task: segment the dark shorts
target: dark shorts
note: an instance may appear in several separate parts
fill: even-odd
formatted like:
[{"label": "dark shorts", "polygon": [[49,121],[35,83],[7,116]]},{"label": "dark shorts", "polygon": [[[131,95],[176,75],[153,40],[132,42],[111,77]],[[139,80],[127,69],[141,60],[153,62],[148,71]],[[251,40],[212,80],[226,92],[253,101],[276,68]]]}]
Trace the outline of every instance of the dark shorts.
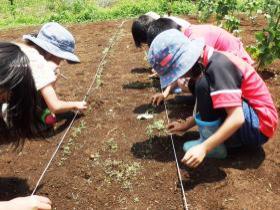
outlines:
[{"label": "dark shorts", "polygon": [[224,143],[228,147],[236,147],[240,146],[253,147],[259,147],[265,143],[267,142],[268,138],[264,134],[263,135],[259,129],[259,120],[257,115],[253,108],[248,105],[249,104],[244,101],[243,100],[242,106],[244,114],[245,120],[244,124]]}]

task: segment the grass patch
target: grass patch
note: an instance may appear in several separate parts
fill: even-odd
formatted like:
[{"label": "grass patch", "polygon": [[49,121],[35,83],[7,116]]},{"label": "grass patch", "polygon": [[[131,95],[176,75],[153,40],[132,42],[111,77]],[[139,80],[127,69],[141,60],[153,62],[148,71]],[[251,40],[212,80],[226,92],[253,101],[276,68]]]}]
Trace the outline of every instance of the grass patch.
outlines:
[{"label": "grass patch", "polygon": [[140,163],[136,162],[127,162],[120,160],[113,160],[109,158],[104,161],[104,163],[103,168],[106,175],[107,175],[106,180],[109,184],[112,181],[116,181],[121,184],[122,188],[126,189],[130,189],[132,188],[132,184],[131,182],[134,177],[138,174],[141,168]]},{"label": "grass patch", "polygon": [[167,132],[166,131],[165,127],[164,122],[163,120],[156,120],[151,124],[149,124],[146,128],[146,135],[150,138],[152,138],[157,135],[162,135]]},{"label": "grass patch", "polygon": [[161,0],[157,1],[151,0],[137,0],[139,1],[131,0],[58,0],[54,1],[44,0],[39,1],[37,0],[14,0],[14,5],[10,5],[10,1],[6,0],[2,0],[0,10],[0,28],[15,27],[15,26],[41,24],[50,21],[56,21],[62,23],[74,23],[98,21],[106,20],[119,19],[134,17],[141,15],[149,11],[154,11],[160,14],[165,14],[172,9],[173,14],[185,14],[194,13],[195,5],[190,1],[185,0],[175,1],[174,0],[171,6],[168,0]]}]

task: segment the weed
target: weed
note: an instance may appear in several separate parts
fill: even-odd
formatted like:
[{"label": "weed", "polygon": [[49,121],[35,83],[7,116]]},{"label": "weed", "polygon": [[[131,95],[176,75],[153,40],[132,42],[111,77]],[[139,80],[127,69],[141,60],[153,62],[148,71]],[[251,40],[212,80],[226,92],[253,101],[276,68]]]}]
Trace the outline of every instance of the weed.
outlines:
[{"label": "weed", "polygon": [[[161,135],[166,132],[165,129],[164,121],[162,120],[157,120],[155,121],[151,124],[146,127],[146,135],[150,138],[151,138],[156,135]],[[156,131],[159,133],[155,134],[155,132]]]},{"label": "weed", "polygon": [[121,160],[122,161],[117,160],[113,160],[109,158],[104,161],[104,163],[103,167],[104,171],[107,176],[106,181],[107,179],[107,182],[111,183],[111,181],[116,181],[122,185],[122,188],[126,189],[130,189],[132,188],[132,184],[131,182],[133,179],[139,172],[141,168],[141,167],[140,163],[135,162],[127,163]]},{"label": "weed", "polygon": [[67,160],[68,156],[69,157],[71,153],[71,146],[74,145],[74,139],[72,138],[70,138],[68,142],[61,148],[63,150],[62,155],[62,157],[61,157],[59,162],[58,163],[59,166],[63,165],[64,161]]},{"label": "weed", "polygon": [[138,203],[139,202],[139,198],[137,197],[136,196],[133,200],[134,203]]},{"label": "weed", "polygon": [[75,138],[82,133],[82,130],[86,128],[85,122],[86,121],[82,120],[79,125],[78,127],[73,127],[73,131],[71,135],[74,139]]},{"label": "weed", "polygon": [[102,85],[101,74],[97,74],[96,77],[96,88],[98,88]]},{"label": "weed", "polygon": [[113,153],[117,151],[118,147],[118,146],[114,139],[113,138],[109,139],[106,143],[106,150],[110,152],[114,152]]}]

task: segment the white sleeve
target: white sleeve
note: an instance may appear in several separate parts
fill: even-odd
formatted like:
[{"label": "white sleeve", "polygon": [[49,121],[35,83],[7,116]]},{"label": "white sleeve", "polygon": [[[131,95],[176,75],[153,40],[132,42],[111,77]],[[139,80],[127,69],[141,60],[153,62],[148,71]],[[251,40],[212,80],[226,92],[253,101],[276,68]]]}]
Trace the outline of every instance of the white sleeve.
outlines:
[{"label": "white sleeve", "polygon": [[38,61],[34,63],[31,65],[32,73],[35,83],[36,89],[39,90],[48,85],[54,82],[56,79],[55,71],[57,67],[54,63],[48,62],[44,60],[45,61]]},{"label": "white sleeve", "polygon": [[24,53],[26,54],[29,59],[30,63],[30,66],[37,91],[48,85],[52,83],[56,80],[55,69],[56,71],[57,66],[55,63],[47,61],[37,50],[31,47],[23,45],[19,45]]},{"label": "white sleeve", "polygon": [[180,18],[173,16],[164,16],[164,17],[172,20],[182,27],[185,28],[189,28],[191,24],[187,21],[181,18]]}]

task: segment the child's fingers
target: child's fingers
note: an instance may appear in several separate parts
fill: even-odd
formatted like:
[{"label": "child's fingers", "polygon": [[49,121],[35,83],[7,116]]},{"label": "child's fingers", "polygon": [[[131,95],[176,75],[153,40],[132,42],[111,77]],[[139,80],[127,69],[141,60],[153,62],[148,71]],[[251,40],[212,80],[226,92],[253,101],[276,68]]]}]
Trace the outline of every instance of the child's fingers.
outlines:
[{"label": "child's fingers", "polygon": [[197,159],[195,157],[191,157],[186,163],[186,165],[193,168],[197,163]]},{"label": "child's fingers", "polygon": [[168,130],[171,131],[176,127],[176,122],[172,122],[168,124],[167,127]]},{"label": "child's fingers", "polygon": [[191,155],[189,152],[187,152],[182,159],[181,162],[187,165],[187,161],[190,159],[191,159],[192,156]]},{"label": "child's fingers", "polygon": [[155,96],[152,96],[151,100],[150,101],[152,105],[155,105]]},{"label": "child's fingers", "polygon": [[157,106],[159,106],[161,104],[162,100],[161,96],[160,98],[159,96],[157,99]]}]

